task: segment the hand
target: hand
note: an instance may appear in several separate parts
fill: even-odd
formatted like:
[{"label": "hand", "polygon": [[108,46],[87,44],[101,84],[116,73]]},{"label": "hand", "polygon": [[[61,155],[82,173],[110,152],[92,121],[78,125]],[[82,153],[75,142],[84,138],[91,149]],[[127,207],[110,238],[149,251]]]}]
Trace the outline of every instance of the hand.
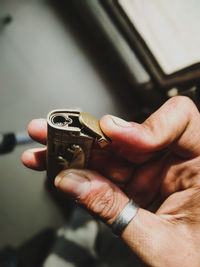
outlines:
[{"label": "hand", "polygon": [[[141,207],[135,217],[126,228],[121,237],[136,254],[149,266],[188,266],[200,266],[200,146],[200,115],[192,101],[185,97],[175,97],[168,101],[142,124],[130,123],[108,115],[102,118],[100,122],[102,130],[112,140],[112,144],[104,150],[97,149],[92,152],[90,166],[91,170],[65,170],[58,175],[55,181],[55,186],[77,201],[108,224],[113,222],[131,197]],[[31,168],[41,170],[45,169],[45,150],[26,150],[22,157],[23,164]],[[30,137],[45,145],[47,129],[45,120],[33,120],[28,127]]]}]

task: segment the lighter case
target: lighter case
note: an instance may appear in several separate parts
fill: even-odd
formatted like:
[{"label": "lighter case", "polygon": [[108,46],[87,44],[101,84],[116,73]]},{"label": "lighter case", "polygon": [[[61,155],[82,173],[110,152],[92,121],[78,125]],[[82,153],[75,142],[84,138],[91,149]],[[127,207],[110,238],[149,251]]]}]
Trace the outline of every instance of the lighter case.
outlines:
[{"label": "lighter case", "polygon": [[53,110],[48,114],[47,119],[48,128],[47,139],[47,175],[49,180],[53,182],[57,174],[61,171],[65,169],[72,168],[76,168],[80,169],[88,167],[87,166],[90,155],[90,153],[93,144],[96,140],[100,147],[103,147],[109,143],[110,141],[105,137],[100,128],[98,120],[92,116],[86,113],[78,111],[70,110]]}]

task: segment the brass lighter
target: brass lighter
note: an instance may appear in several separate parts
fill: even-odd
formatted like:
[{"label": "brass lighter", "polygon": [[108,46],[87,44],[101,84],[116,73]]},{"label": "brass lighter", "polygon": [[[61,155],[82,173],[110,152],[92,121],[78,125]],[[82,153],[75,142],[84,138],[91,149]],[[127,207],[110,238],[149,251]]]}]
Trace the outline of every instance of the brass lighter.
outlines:
[{"label": "brass lighter", "polygon": [[48,114],[47,121],[48,125],[47,144],[47,175],[49,179],[53,182],[56,176],[61,170],[69,168],[86,168],[88,163],[89,158],[92,145],[95,140],[99,143],[100,147],[103,147],[109,143],[109,140],[105,137],[100,128],[98,120],[92,116],[86,113],[72,110],[54,110]]}]

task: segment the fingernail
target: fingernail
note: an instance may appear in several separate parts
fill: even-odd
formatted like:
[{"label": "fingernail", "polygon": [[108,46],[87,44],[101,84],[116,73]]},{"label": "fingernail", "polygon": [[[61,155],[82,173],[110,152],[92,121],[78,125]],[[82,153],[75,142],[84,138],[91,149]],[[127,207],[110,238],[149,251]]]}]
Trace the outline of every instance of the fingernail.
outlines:
[{"label": "fingernail", "polygon": [[113,116],[111,116],[111,118],[113,121],[117,126],[126,127],[130,127],[131,125],[132,124],[120,118]]},{"label": "fingernail", "polygon": [[55,180],[55,186],[67,193],[71,196],[77,198],[86,194],[87,194],[90,188],[90,180],[85,176],[75,172],[69,171],[71,172],[68,172],[64,171],[57,176]]}]

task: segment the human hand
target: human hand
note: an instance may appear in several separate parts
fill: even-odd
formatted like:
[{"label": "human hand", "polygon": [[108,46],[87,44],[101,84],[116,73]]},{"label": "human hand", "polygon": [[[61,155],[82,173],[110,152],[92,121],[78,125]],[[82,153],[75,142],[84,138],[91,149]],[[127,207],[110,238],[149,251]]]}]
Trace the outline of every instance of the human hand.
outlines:
[{"label": "human hand", "polygon": [[[146,120],[143,124],[129,123],[111,116],[106,116],[101,119],[101,127],[105,134],[112,140],[112,144],[104,150],[93,150],[90,165],[91,170],[66,170],[60,173],[55,180],[55,184],[58,189],[63,191],[91,212],[98,216],[109,225],[116,219],[120,212],[131,198],[141,207],[134,218],[125,229],[121,237],[136,254],[149,266],[200,266],[200,156],[200,144],[199,140],[200,126],[200,115],[192,101],[184,97],[175,97],[166,102],[161,108]],[[31,168],[41,170],[45,169],[45,149],[25,151],[22,157],[23,164]],[[47,129],[45,120],[33,120],[29,126],[29,132],[32,138],[45,145]]]}]

